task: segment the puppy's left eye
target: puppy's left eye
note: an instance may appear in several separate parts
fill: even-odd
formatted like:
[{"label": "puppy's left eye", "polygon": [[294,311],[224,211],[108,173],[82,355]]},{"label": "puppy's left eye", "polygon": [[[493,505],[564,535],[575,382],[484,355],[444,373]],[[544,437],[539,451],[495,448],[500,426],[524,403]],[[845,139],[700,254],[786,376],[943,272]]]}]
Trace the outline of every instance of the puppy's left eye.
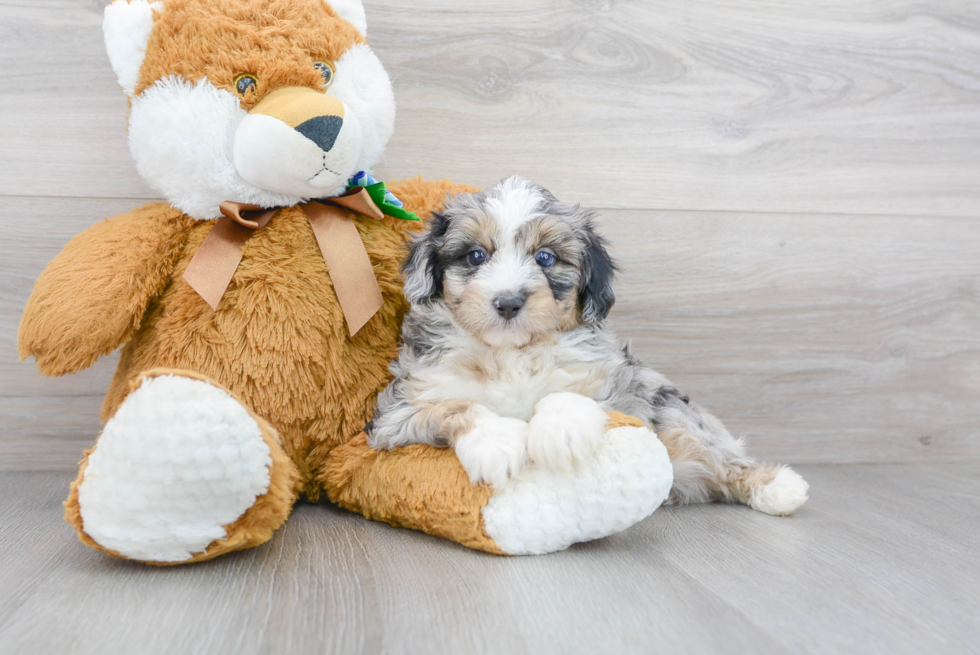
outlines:
[{"label": "puppy's left eye", "polygon": [[549,267],[555,264],[556,258],[554,254],[546,250],[541,250],[536,253],[535,260],[541,267]]}]

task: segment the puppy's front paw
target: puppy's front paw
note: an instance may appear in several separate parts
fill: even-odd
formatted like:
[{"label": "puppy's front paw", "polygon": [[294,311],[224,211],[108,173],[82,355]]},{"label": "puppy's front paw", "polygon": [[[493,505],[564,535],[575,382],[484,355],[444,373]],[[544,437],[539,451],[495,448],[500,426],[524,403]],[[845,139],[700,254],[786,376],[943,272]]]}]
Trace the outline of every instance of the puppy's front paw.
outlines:
[{"label": "puppy's front paw", "polygon": [[477,418],[472,429],[456,441],[454,448],[458,459],[467,473],[472,484],[487,483],[496,488],[502,487],[525,466],[527,458],[527,446],[528,424],[522,420],[492,415],[482,415]]},{"label": "puppy's front paw", "polygon": [[594,453],[603,435],[608,418],[607,413],[593,399],[572,392],[559,392],[550,394],[539,401],[535,407],[535,413],[529,423],[528,450],[531,460],[547,468],[569,470],[574,463],[584,461]]}]

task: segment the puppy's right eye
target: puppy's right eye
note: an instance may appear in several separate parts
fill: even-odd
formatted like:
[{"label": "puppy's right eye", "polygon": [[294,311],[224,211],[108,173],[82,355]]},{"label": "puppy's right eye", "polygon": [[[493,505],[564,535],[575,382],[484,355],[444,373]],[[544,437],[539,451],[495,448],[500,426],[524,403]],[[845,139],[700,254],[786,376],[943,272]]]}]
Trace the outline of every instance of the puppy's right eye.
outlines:
[{"label": "puppy's right eye", "polygon": [[483,249],[478,248],[467,253],[466,258],[467,263],[472,267],[477,267],[486,262],[487,254]]}]

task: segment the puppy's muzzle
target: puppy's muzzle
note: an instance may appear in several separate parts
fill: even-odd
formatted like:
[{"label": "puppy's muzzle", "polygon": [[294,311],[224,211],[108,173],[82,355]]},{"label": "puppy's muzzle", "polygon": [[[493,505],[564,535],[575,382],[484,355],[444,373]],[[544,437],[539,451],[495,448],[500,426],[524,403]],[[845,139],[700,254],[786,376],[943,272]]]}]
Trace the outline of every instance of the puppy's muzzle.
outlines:
[{"label": "puppy's muzzle", "polygon": [[499,296],[493,300],[493,304],[499,315],[506,320],[510,320],[517,316],[525,304],[525,297],[514,295],[512,296]]},{"label": "puppy's muzzle", "polygon": [[270,116],[284,123],[315,143],[323,152],[330,152],[343,126],[345,112],[343,103],[335,98],[306,87],[287,87],[270,93],[251,109],[250,114]]}]

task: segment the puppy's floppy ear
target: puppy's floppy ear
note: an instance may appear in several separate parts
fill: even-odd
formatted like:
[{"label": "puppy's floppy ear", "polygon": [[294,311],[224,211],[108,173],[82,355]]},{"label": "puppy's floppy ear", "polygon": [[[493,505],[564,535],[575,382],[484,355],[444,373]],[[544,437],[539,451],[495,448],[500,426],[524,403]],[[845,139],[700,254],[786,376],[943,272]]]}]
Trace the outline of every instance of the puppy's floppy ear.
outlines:
[{"label": "puppy's floppy ear", "polygon": [[408,258],[403,267],[405,277],[404,292],[409,302],[417,304],[427,303],[441,294],[443,273],[438,251],[438,241],[445,235],[449,222],[446,216],[440,213],[433,212],[430,224],[426,230],[418,234],[412,241]]},{"label": "puppy's floppy ear", "polygon": [[583,323],[594,324],[600,322],[607,317],[615,302],[613,282],[617,268],[607,250],[605,239],[596,233],[590,220],[585,226],[584,237],[586,245],[582,262],[582,272],[578,297]]}]

